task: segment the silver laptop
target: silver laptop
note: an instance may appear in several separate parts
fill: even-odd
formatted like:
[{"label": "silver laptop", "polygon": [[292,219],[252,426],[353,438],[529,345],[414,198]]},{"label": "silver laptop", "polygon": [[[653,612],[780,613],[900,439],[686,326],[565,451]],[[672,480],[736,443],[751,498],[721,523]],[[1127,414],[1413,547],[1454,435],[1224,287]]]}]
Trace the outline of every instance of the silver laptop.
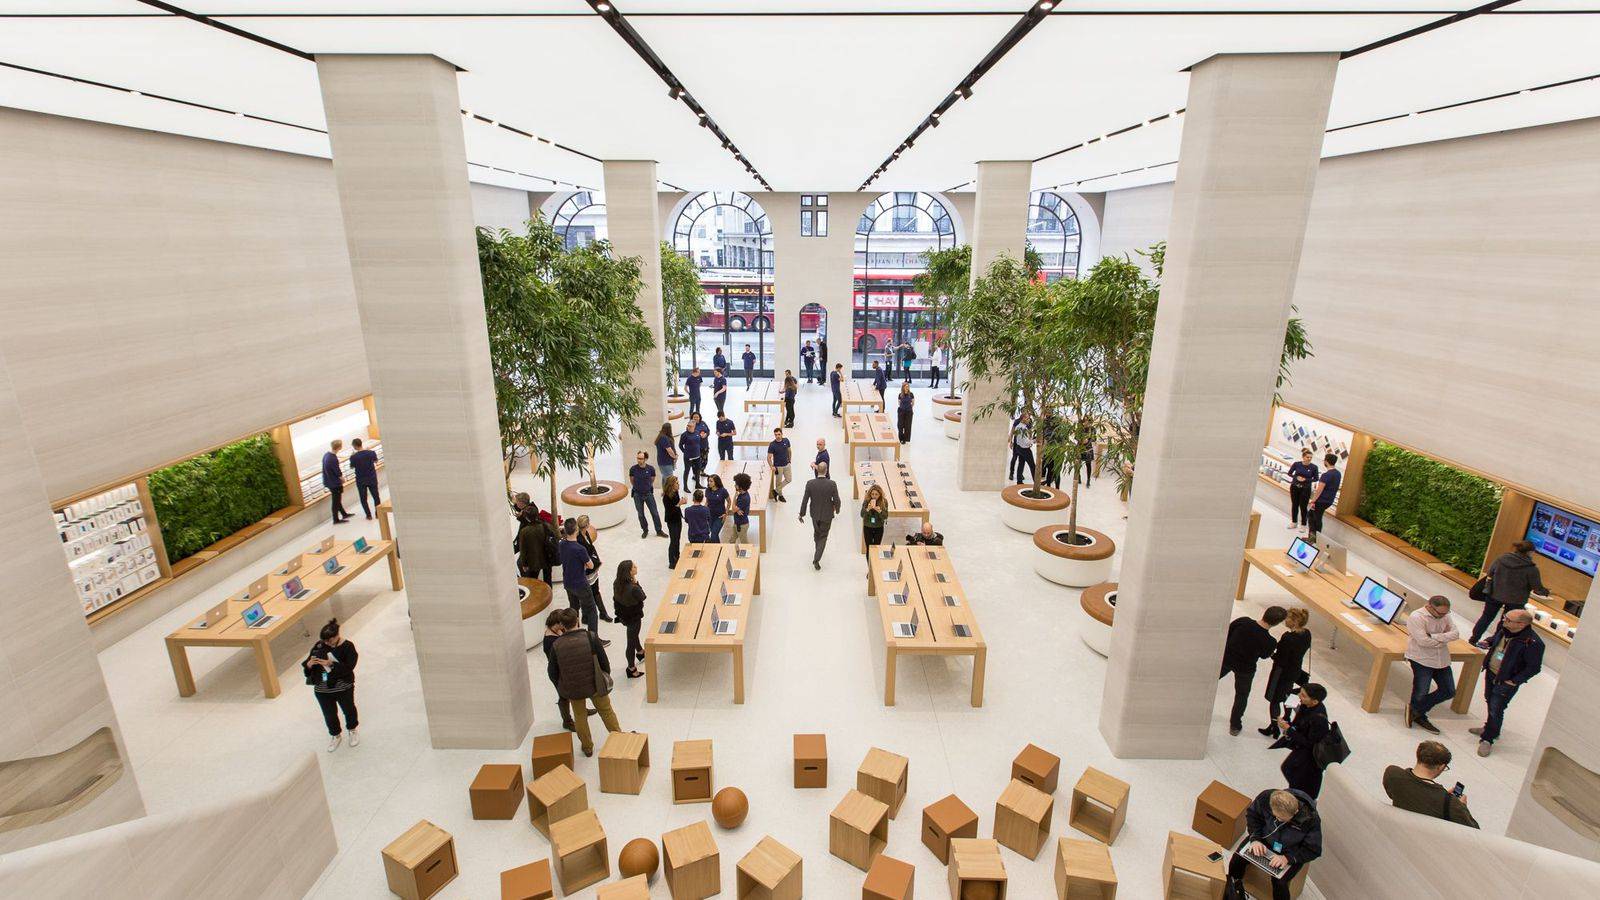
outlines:
[{"label": "silver laptop", "polygon": [[943,596],[943,600],[946,606],[951,607],[956,607],[960,605],[959,600],[953,595],[947,594]]},{"label": "silver laptop", "polygon": [[721,601],[723,605],[737,606],[743,601],[741,597],[738,593],[729,593],[725,584],[720,586]]},{"label": "silver laptop", "polygon": [[326,553],[334,546],[336,539],[331,535],[324,538],[320,543],[316,552],[317,554]]},{"label": "silver laptop", "polygon": [[887,582],[898,582],[902,580],[904,564],[903,558],[897,565],[896,570],[885,572],[883,580]]},{"label": "silver laptop", "polygon": [[203,618],[191,624],[190,628],[199,630],[208,629],[220,623],[226,614],[227,603],[225,601],[207,610]]},{"label": "silver laptop", "polygon": [[261,599],[266,595],[269,585],[269,580],[268,576],[263,576],[254,581],[250,584],[245,595],[245,599]]},{"label": "silver laptop", "polygon": [[919,611],[914,608],[911,620],[908,622],[896,622],[893,626],[893,632],[895,637],[902,638],[910,638],[915,637],[917,631],[920,623]]},{"label": "silver laptop", "polygon": [[716,635],[732,635],[736,633],[737,627],[737,622],[732,620],[721,619],[717,613],[716,608],[713,606],[711,623],[712,627],[712,633]]},{"label": "silver laptop", "polygon": [[682,605],[687,602],[687,593],[678,593],[673,597],[672,602],[675,605]]},{"label": "silver laptop", "polygon": [[890,593],[888,600],[890,606],[903,606],[907,604],[907,594],[903,592],[898,593]]},{"label": "silver laptop", "polygon": [[259,628],[267,626],[276,621],[278,617],[266,615],[261,603],[257,602],[253,604],[240,615],[247,628]]},{"label": "silver laptop", "polygon": [[731,559],[725,561],[727,575],[730,580],[742,580],[745,576],[745,571],[741,569],[734,569]]},{"label": "silver laptop", "polygon": [[290,575],[297,571],[302,567],[304,559],[304,554],[298,554],[287,563],[287,565],[277,573],[284,576]]},{"label": "silver laptop", "polygon": [[893,558],[896,546],[896,545],[892,543],[889,549],[880,551],[880,558],[886,559]]}]

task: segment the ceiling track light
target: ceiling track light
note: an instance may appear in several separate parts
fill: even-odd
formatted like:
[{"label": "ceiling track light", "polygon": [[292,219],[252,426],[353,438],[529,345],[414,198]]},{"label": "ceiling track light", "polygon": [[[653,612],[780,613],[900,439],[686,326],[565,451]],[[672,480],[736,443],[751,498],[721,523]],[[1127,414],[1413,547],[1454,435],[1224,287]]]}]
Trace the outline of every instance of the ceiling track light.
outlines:
[{"label": "ceiling track light", "polygon": [[965,85],[958,88],[958,94],[964,99],[971,99],[972,95],[972,91],[970,87]]},{"label": "ceiling track light", "polygon": [[603,14],[610,12],[612,8],[611,4],[603,1],[595,4],[594,7],[598,12]]},{"label": "ceiling track light", "polygon": [[1037,6],[1041,11],[1048,12],[1052,10],[1055,5],[1054,0],[1040,0]]},{"label": "ceiling track light", "polygon": [[674,100],[678,99],[684,95],[684,90],[679,86],[674,85],[669,88],[669,98]]}]

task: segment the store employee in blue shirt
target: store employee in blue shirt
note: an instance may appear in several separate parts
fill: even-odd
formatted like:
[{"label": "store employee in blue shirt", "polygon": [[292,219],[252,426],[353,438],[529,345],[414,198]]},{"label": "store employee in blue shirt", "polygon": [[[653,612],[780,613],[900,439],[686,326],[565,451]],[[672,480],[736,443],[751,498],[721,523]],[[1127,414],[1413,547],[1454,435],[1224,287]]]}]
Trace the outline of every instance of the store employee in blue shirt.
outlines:
[{"label": "store employee in blue shirt", "polygon": [[873,386],[880,395],[881,400],[885,395],[888,382],[888,375],[880,366],[878,360],[873,360],[871,364],[873,372]]},{"label": "store employee in blue shirt", "polygon": [[594,564],[587,549],[577,539],[577,518],[569,518],[563,524],[559,553],[563,576],[563,585],[568,595],[569,607],[579,612],[591,634],[597,636],[598,622],[598,610],[587,580],[587,572]]},{"label": "store employee in blue shirt", "polygon": [[[362,439],[357,438],[352,441],[353,451],[349,460],[354,476],[360,502],[367,519],[374,519],[374,512],[381,501],[379,495],[377,470],[378,456],[375,451],[364,448]],[[369,494],[371,498],[371,507],[368,503]]]},{"label": "store employee in blue shirt", "polygon": [[827,448],[825,438],[818,438],[816,442],[817,452],[811,467],[816,474],[819,465],[831,463],[831,458]]},{"label": "store employee in blue shirt", "polygon": [[1288,470],[1291,505],[1291,522],[1289,527],[1293,529],[1300,525],[1309,526],[1308,507],[1312,492],[1312,483],[1318,481],[1319,471],[1312,459],[1313,454],[1311,448],[1302,448],[1300,461],[1290,465]]},{"label": "store employee in blue shirt", "polygon": [[774,439],[769,444],[767,450],[767,463],[773,470],[773,478],[771,496],[781,502],[787,502],[782,490],[792,479],[790,472],[791,452],[791,442],[784,436],[782,428],[774,428]]},{"label": "store employee in blue shirt", "polygon": [[662,527],[659,510],[654,493],[656,469],[648,463],[648,457],[645,451],[639,451],[636,455],[636,464],[630,468],[628,473],[631,484],[631,494],[638,516],[641,529],[641,539],[649,536],[649,527],[644,516],[647,507],[654,525],[656,536],[667,537]]},{"label": "store employee in blue shirt", "polygon": [[711,517],[709,509],[704,505],[705,495],[703,490],[695,490],[692,497],[693,503],[683,513],[688,532],[688,539],[690,543],[711,543]]},{"label": "store employee in blue shirt", "polygon": [[685,383],[689,399],[689,412],[693,413],[699,411],[701,404],[701,387],[703,380],[698,367],[694,367],[689,376],[685,379]]},{"label": "store employee in blue shirt", "polygon": [[336,439],[331,442],[329,451],[324,454],[321,465],[321,475],[323,485],[330,493],[332,518],[333,524],[339,524],[351,518],[351,514],[342,506],[343,477],[338,452],[342,449],[343,441]]},{"label": "store employee in blue shirt", "polygon": [[733,460],[734,439],[737,429],[731,419],[727,417],[723,411],[719,408],[716,426],[719,460]]},{"label": "store employee in blue shirt", "polygon": [[829,381],[832,397],[832,415],[837,418],[841,418],[842,396],[842,364],[836,364],[834,368],[829,374]]},{"label": "store employee in blue shirt", "polygon": [[693,421],[686,423],[684,430],[679,437],[679,445],[684,465],[684,481],[693,474],[696,489],[700,487],[704,465],[704,456],[705,448],[704,441]]},{"label": "store employee in blue shirt", "polygon": [[753,373],[756,361],[756,354],[751,350],[751,345],[747,344],[741,358],[743,363],[747,389],[751,387],[753,383]]},{"label": "store employee in blue shirt", "polygon": [[719,416],[723,414],[725,407],[727,391],[727,380],[725,376],[723,367],[719,366],[714,370],[713,385],[714,402]]},{"label": "store employee in blue shirt", "polygon": [[1339,458],[1334,454],[1329,452],[1324,458],[1325,468],[1318,478],[1309,502],[1308,529],[1308,539],[1314,542],[1322,529],[1324,512],[1334,503],[1343,477],[1336,467]]},{"label": "store employee in blue shirt", "polygon": [[714,351],[713,362],[714,368],[719,370],[726,371],[728,367],[726,358],[721,347],[716,347]]}]

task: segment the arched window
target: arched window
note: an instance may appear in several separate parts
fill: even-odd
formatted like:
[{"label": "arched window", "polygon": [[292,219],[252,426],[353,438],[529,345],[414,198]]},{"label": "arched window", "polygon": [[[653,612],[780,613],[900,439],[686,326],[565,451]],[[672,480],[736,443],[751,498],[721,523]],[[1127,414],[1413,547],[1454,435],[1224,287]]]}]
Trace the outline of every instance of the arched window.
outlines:
[{"label": "arched window", "polygon": [[722,348],[735,375],[743,376],[742,356],[747,344],[756,357],[754,372],[766,378],[772,375],[774,353],[773,336],[774,303],[772,270],[775,261],[770,220],[760,204],[743,192],[702,192],[684,203],[672,226],[672,246],[696,265],[706,296],[706,312],[698,324],[696,341],[680,355],[679,368],[711,365],[715,349]]},{"label": "arched window", "polygon": [[1068,202],[1058,194],[1050,191],[1039,191],[1031,194],[1027,230],[1027,241],[1040,256],[1042,273],[1048,281],[1077,277],[1079,257],[1082,238],[1077,217]]},{"label": "arched window", "polygon": [[853,354],[856,373],[865,375],[874,359],[897,375],[925,372],[943,332],[912,286],[912,278],[925,269],[922,253],[955,247],[956,231],[951,215],[940,200],[927,192],[901,192],[884,193],[871,202],[858,220],[855,244],[855,272]]},{"label": "arched window", "polygon": [[568,249],[586,246],[594,241],[607,239],[606,213],[604,193],[592,191],[578,191],[568,196],[556,209],[551,219],[552,226],[563,239]]}]

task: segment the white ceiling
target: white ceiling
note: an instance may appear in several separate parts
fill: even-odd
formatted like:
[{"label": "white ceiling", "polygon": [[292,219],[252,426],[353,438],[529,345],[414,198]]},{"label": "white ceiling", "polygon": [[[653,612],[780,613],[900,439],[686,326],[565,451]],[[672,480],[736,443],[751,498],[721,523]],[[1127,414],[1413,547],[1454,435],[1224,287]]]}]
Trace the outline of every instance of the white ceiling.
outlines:
[{"label": "white ceiling", "polygon": [[[662,181],[685,188],[755,189],[757,185],[584,0],[185,0],[180,6],[307,52],[429,52],[459,65],[462,107],[545,139],[529,139],[467,116],[463,121],[474,180],[539,190],[601,183],[600,158],[656,158]],[[1032,4],[1029,0],[614,0],[636,30],[777,190],[853,190],[919,124]],[[1476,6],[1478,0],[1064,0],[1055,13],[1037,27],[872,186],[942,190],[968,182],[978,159],[1034,159],[1184,107],[1188,66],[1218,52],[1345,51]],[[221,108],[219,112],[0,67],[0,104],[316,156],[329,153],[314,63],[131,0],[0,0],[0,61]],[[1406,114],[1600,72],[1600,0],[1521,0],[1506,12],[1591,11],[1597,14],[1488,14],[1343,61],[1330,114],[1331,129],[1398,115],[1398,119],[1330,132],[1323,152],[1333,155],[1600,115],[1600,80],[1415,115]],[[1093,191],[1172,179],[1183,120],[1170,118],[1040,161],[1034,184]],[[236,112],[294,123],[298,128],[241,117]]]}]

